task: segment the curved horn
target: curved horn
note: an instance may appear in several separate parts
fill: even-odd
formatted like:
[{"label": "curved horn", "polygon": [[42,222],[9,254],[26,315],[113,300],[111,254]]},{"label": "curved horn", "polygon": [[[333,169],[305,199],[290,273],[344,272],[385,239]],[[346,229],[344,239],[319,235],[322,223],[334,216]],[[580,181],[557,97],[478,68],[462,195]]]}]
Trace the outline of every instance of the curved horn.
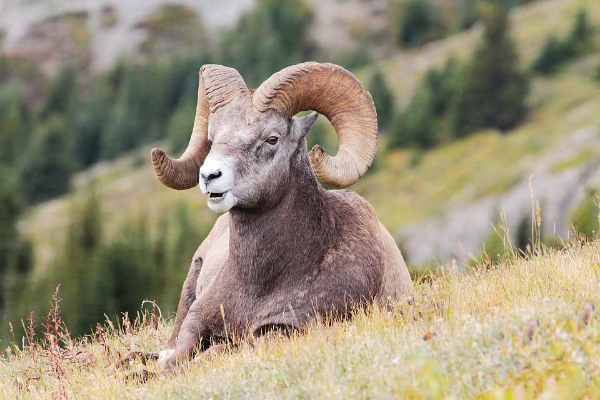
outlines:
[{"label": "curved horn", "polygon": [[317,145],[310,151],[309,158],[318,177],[324,182],[336,187],[345,187],[353,184],[363,175],[372,163],[377,147],[377,135],[378,131],[376,111],[371,96],[362,86],[355,76],[343,68],[333,64],[322,64],[314,62],[308,62],[286,68],[270,77],[253,94],[253,103],[261,113],[268,109],[280,110],[287,118],[291,118],[300,111],[313,110],[325,115],[331,122],[339,137],[339,150],[335,157],[329,156],[323,148]]},{"label": "curved horn", "polygon": [[235,69],[218,65],[212,65],[208,64],[201,67],[199,74],[198,100],[195,119],[189,144],[182,156],[178,159],[169,158],[161,149],[153,149],[151,155],[153,166],[157,177],[163,184],[171,188],[179,190],[189,189],[198,185],[199,177],[199,169],[210,150],[210,145],[207,139],[208,131],[208,117],[210,112],[214,112],[231,101],[239,93],[248,90],[244,80]]}]

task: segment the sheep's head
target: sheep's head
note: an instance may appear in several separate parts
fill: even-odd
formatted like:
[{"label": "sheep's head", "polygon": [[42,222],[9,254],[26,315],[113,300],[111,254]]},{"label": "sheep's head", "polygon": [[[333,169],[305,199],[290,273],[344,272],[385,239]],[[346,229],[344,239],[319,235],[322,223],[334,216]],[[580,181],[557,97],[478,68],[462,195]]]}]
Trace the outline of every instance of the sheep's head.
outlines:
[{"label": "sheep's head", "polygon": [[[330,156],[318,144],[309,153],[310,162],[319,180],[336,187],[344,187],[355,183],[366,171],[372,162],[377,146],[377,122],[375,109],[370,95],[353,75],[337,65],[310,62],[288,67],[275,74],[254,91],[250,90],[235,69],[216,65],[206,65],[201,68],[196,116],[190,142],[184,154],[178,159],[170,159],[162,150],[152,150],[152,160],[158,179],[167,186],[179,190],[191,188],[199,184],[203,193],[209,193],[208,206],[216,212],[225,212],[235,206],[252,208],[277,199],[277,186],[272,182],[283,181],[289,172],[290,159],[310,129],[319,113],[325,115],[333,125],[339,137],[339,152],[334,158]],[[296,113],[309,110],[317,111],[301,118],[293,117]]]}]

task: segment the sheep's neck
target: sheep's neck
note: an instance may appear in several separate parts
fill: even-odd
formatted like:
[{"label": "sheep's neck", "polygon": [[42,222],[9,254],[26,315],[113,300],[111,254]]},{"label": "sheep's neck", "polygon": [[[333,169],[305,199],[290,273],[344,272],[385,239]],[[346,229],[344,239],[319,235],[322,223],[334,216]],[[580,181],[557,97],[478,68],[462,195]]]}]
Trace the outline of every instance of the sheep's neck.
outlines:
[{"label": "sheep's neck", "polygon": [[323,249],[329,246],[328,232],[332,231],[333,221],[325,206],[326,192],[317,181],[307,161],[292,171],[292,183],[288,189],[287,194],[277,206],[270,210],[259,213],[236,209],[230,211],[230,249],[229,258],[230,266],[246,285],[262,292],[267,291],[282,279],[300,279],[315,273],[323,255]]}]

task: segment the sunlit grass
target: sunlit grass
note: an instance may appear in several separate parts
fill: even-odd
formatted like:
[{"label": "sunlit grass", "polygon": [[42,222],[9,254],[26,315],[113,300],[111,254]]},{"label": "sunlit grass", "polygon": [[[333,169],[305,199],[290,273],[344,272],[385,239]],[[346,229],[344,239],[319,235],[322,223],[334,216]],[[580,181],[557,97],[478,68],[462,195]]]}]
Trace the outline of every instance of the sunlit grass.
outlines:
[{"label": "sunlit grass", "polygon": [[[494,398],[580,398],[586,395],[595,399],[600,393],[600,319],[593,310],[600,305],[600,242],[587,245],[572,245],[563,250],[542,250],[539,255],[509,260],[496,267],[477,266],[467,276],[451,270],[416,284],[415,304],[399,304],[392,313],[377,309],[356,313],[353,320],[326,326],[315,324],[304,333],[286,339],[277,337],[259,341],[252,346],[243,344],[226,354],[192,363],[186,373],[170,377],[162,376],[143,384],[124,382],[126,371],[111,372],[110,365],[130,350],[157,351],[165,342],[172,327],[160,319],[157,330],[148,322],[138,326],[112,330],[107,326],[104,334],[73,345],[74,360],[58,360],[64,374],[59,378],[49,369],[47,352],[43,346],[22,351],[15,349],[0,364],[0,393],[9,398],[53,398],[64,392],[70,398],[362,398]],[[150,364],[146,368],[156,372],[156,365]]]}]

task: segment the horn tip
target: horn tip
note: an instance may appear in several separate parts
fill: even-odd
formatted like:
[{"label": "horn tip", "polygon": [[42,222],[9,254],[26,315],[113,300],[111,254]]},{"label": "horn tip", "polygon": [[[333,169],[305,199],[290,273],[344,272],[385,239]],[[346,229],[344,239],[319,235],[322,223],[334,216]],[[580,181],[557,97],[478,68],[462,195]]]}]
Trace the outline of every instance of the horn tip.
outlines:
[{"label": "horn tip", "polygon": [[153,148],[151,152],[151,156],[152,162],[155,167],[159,166],[164,160],[167,157],[165,152],[162,150],[157,148]]},{"label": "horn tip", "polygon": [[324,158],[328,156],[327,152],[324,148],[317,144],[315,144],[311,150],[309,154],[312,161],[318,163]]}]

